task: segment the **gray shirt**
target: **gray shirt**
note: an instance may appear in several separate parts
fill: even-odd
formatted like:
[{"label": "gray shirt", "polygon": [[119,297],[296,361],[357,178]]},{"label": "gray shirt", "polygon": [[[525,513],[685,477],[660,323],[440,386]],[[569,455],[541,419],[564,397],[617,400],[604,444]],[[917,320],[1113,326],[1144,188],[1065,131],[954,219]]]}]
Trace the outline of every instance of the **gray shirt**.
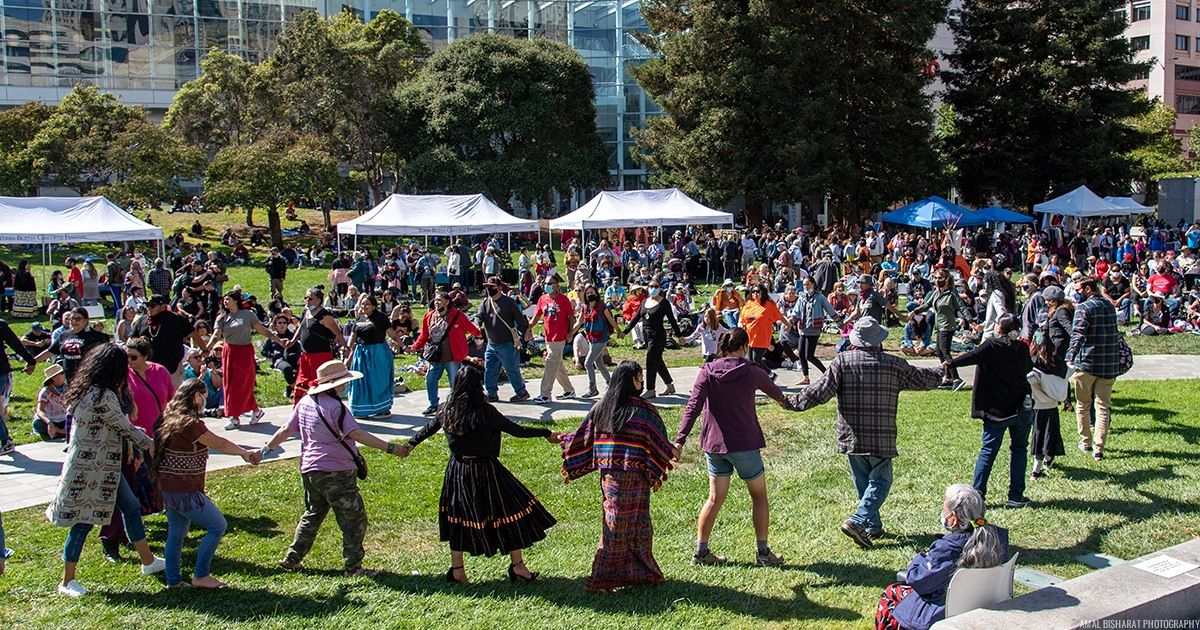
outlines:
[{"label": "gray shirt", "polygon": [[479,323],[483,326],[486,336],[490,343],[497,344],[511,343],[514,341],[510,328],[516,330],[518,334],[528,326],[527,319],[516,301],[510,297],[502,295],[494,300],[489,299],[484,301],[480,306],[478,316]]},{"label": "gray shirt", "polygon": [[261,322],[252,310],[246,309],[241,309],[232,314],[227,313],[220,316],[215,323],[215,327],[222,335],[226,343],[233,345],[248,345],[252,343],[252,335],[256,326]]}]

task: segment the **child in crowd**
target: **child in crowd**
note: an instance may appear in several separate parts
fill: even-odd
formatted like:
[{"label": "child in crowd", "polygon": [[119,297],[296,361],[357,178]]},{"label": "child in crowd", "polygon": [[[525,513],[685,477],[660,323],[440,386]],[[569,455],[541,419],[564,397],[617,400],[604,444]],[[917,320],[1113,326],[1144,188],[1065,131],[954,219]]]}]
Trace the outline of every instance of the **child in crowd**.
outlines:
[{"label": "child in crowd", "polygon": [[62,366],[57,364],[51,364],[45,368],[43,386],[38,392],[33,427],[34,432],[45,442],[67,437],[67,430],[66,426],[68,417],[65,401],[66,385],[64,372]]},{"label": "child in crowd", "polygon": [[688,345],[693,344],[698,338],[701,342],[702,350],[706,364],[716,358],[718,341],[721,335],[729,330],[723,323],[718,312],[715,308],[709,307],[704,311],[700,325],[684,342]]}]

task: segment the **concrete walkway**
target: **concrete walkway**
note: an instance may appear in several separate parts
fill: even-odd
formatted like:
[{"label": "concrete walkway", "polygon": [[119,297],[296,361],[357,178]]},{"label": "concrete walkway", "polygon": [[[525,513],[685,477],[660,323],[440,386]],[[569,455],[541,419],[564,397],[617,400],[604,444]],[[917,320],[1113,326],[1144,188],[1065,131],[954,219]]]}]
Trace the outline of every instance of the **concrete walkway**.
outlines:
[{"label": "concrete walkway", "polygon": [[[63,442],[30,444],[18,447],[15,453],[0,457],[0,513],[48,503],[53,495],[65,456]],[[403,394],[395,398],[391,417],[362,420],[360,426],[382,438],[390,440],[408,437],[425,424],[426,419],[419,414],[428,404],[424,390]],[[1148,355],[1136,357],[1134,368],[1121,380],[1159,380],[1200,378],[1200,356],[1184,355]],[[238,431],[224,431],[224,419],[207,420],[210,429],[247,448],[259,448],[266,444],[272,434],[290,419],[291,406],[269,407],[262,422],[254,427],[244,423]],[[583,417],[594,401],[576,399],[545,405],[498,403],[496,407],[514,421],[543,422]],[[696,366],[671,369],[679,395],[654,399],[660,407],[680,406],[684,403],[699,370]],[[209,460],[209,471],[245,465],[241,458],[213,452]],[[795,391],[801,378],[799,371],[779,370],[777,383],[784,389]],[[282,445],[282,454],[277,450],[272,459],[289,459],[299,456],[299,441],[293,438]],[[586,374],[570,377],[578,393],[587,390]],[[503,402],[512,394],[511,387],[502,383],[499,394]],[[912,362],[922,367],[937,367],[937,361],[920,360]],[[973,369],[960,370],[960,375],[970,383],[973,376]],[[17,431],[25,429],[15,420],[10,422],[10,430]],[[537,382],[530,385],[530,393],[537,395]],[[445,398],[447,392],[444,388],[441,394]]]}]

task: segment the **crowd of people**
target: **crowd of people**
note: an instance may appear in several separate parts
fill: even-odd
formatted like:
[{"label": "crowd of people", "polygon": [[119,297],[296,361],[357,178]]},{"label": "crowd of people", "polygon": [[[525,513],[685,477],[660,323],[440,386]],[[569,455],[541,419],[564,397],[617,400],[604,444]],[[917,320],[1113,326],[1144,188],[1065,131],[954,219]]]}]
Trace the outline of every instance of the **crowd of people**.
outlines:
[{"label": "crowd of people", "polygon": [[[991,470],[1007,433],[1012,453],[1006,507],[1026,507],[1026,482],[1047,475],[1065,451],[1059,411],[1075,412],[1080,450],[1101,461],[1108,443],[1113,383],[1132,361],[1117,326],[1130,325],[1134,334],[1167,334],[1200,328],[1200,225],[1070,229],[882,231],[876,226],[843,224],[825,229],[680,230],[660,244],[644,233],[565,234],[558,251],[546,245],[509,253],[496,237],[431,249],[416,242],[330,254],[331,244],[270,250],[263,265],[272,291],[266,304],[229,282],[228,265],[250,260],[243,244],[230,237],[231,255],[177,242],[167,261],[137,253],[109,254],[101,273],[93,260],[69,258],[48,286],[51,324],[19,339],[4,323],[0,336],[30,373],[47,360],[32,427],[45,440],[69,439],[62,479],[46,517],[68,529],[60,593],[82,595],[75,571],[85,538],[97,524],[106,555],[118,558],[122,542],[135,546],[145,574],[165,571],[168,586],[219,588],[208,567],[227,524],[203,488],[208,449],[236,454],[255,465],[286,439],[299,435],[305,510],[281,567],[299,571],[330,508],[341,530],[346,574],[372,574],[363,565],[367,517],[357,482],[367,474],[359,443],[404,458],[437,431],[445,431],[450,452],[438,513],[441,538],[451,548],[448,582],[467,582],[464,555],[510,555],[509,579],[534,580],[521,552],[544,537],[556,520],[498,460],[501,433],[562,444],[565,479],[599,472],[605,525],[586,588],[601,592],[665,579],[653,556],[649,498],[679,460],[696,421],[711,486],[698,518],[695,564],[725,564],[709,545],[735,471],[751,495],[756,565],[773,566],[785,562],[768,544],[769,510],[755,393],[761,391],[788,410],[805,410],[837,397],[837,444],[847,458],[860,503],[839,529],[864,549],[885,534],[881,511],[893,481],[899,391],[964,387],[957,369],[976,365],[970,414],[982,421],[983,439],[970,486],[952,486],[945,494],[942,525],[950,532],[909,566],[907,580],[887,588],[879,606],[879,627],[923,628],[937,619],[953,567],[997,565],[1007,558],[1006,535],[982,517]],[[357,419],[390,415],[399,353],[411,353],[425,378],[429,423],[405,444],[383,441],[359,426]],[[264,418],[254,393],[260,364],[283,373],[294,414],[261,451],[248,450],[209,431],[202,418],[222,416],[229,431]],[[598,398],[578,429],[565,435],[513,423],[499,411],[501,373],[511,389],[510,402],[549,405],[568,398]],[[677,392],[665,352],[680,347],[696,346],[705,363],[690,392]],[[0,284],[12,280],[14,318],[36,311],[37,289],[24,261],[14,274],[0,263]],[[305,265],[327,267],[329,286],[306,287],[301,307],[283,299],[289,269]],[[142,517],[164,510],[168,517],[165,560],[149,552]],[[205,529],[190,583],[180,576],[180,546],[191,523]],[[681,426],[671,438],[652,400],[686,394]],[[938,357],[941,366],[922,369],[882,349],[890,328],[899,328],[903,355]],[[113,337],[92,324],[88,307],[106,302],[118,313]],[[629,335],[645,361],[613,361],[609,345]],[[780,368],[802,371],[801,390],[788,396],[773,381]],[[520,370],[535,356],[544,357],[538,392],[531,393]],[[588,391],[576,394],[567,364],[587,372]],[[7,403],[14,368],[0,359],[0,388]],[[833,356],[817,357],[822,334],[837,335]],[[0,441],[11,451],[7,425],[0,419]],[[452,392],[444,402],[438,392],[444,374]]]}]

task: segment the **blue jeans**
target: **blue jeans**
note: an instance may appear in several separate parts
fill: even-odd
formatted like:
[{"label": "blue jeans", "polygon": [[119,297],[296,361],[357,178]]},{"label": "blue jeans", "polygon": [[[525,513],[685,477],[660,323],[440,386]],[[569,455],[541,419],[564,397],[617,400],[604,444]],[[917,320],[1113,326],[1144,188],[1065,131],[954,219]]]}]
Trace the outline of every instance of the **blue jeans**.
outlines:
[{"label": "blue jeans", "polygon": [[1010,449],[1011,455],[1008,499],[1019,500],[1023,498],[1025,487],[1025,473],[1028,461],[1029,440],[1035,414],[1031,411],[1022,410],[1014,417],[1001,422],[983,421],[982,444],[975,467],[972,486],[986,498],[988,478],[1003,442],[1003,438],[1006,431],[1010,434]]},{"label": "blue jeans", "polygon": [[[902,347],[907,347],[912,348],[915,344],[915,339],[912,333],[914,326],[914,322],[909,322],[904,325],[903,332]],[[923,347],[928,347],[932,346],[932,326],[926,326],[925,330],[921,337]]]},{"label": "blue jeans", "polygon": [[111,296],[114,302],[114,311],[119,317],[119,312],[123,304],[122,297],[123,289],[123,285],[119,284],[105,284],[106,289]]},{"label": "blue jeans", "polygon": [[186,510],[176,510],[168,507],[166,511],[168,529],[164,552],[166,567],[166,581],[169,586],[181,583],[181,557],[182,547],[190,526],[194,523],[207,531],[198,545],[193,575],[193,579],[209,576],[211,563],[217,547],[226,530],[227,524],[223,514],[206,496],[200,495],[203,504],[198,507],[193,503],[188,504]]},{"label": "blue jeans", "polygon": [[458,362],[451,361],[444,363],[431,363],[425,378],[427,390],[427,395],[430,406],[436,407],[439,403],[438,388],[438,384],[443,373],[447,374],[449,385],[453,387],[455,377],[459,366]]},{"label": "blue jeans", "polygon": [[868,532],[883,531],[883,526],[879,512],[890,491],[893,479],[892,459],[870,455],[852,455],[848,455],[849,463],[859,498],[859,505],[850,520]]},{"label": "blue jeans", "polygon": [[489,396],[496,396],[498,391],[499,369],[503,367],[515,394],[528,394],[520,370],[520,358],[513,342],[494,344],[489,341],[486,346],[484,356],[484,391]]},{"label": "blue jeans", "polygon": [[[129,541],[133,543],[144,541],[146,537],[141,511],[141,506],[125,478],[118,473],[119,479],[116,501],[116,509],[121,512],[126,535]],[[79,523],[72,526],[67,535],[63,550],[63,560],[67,563],[75,563],[79,560],[86,537],[94,526],[88,523]]]}]

